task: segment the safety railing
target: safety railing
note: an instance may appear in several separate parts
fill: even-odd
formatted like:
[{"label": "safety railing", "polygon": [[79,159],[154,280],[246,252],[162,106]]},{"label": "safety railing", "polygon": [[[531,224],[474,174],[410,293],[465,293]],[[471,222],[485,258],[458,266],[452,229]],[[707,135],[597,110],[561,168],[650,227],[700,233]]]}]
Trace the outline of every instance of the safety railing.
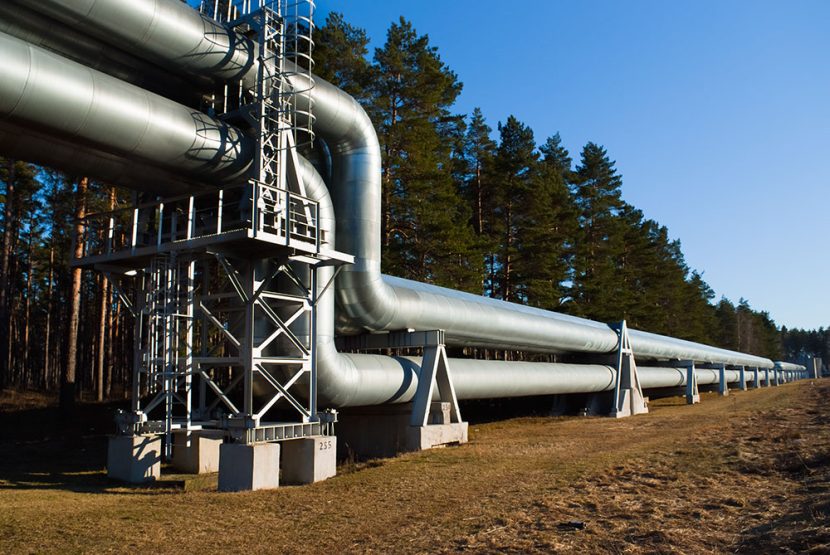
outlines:
[{"label": "safety railing", "polygon": [[319,253],[321,239],[318,224],[318,203],[299,194],[251,180],[247,184],[212,190],[197,194],[175,197],[112,211],[88,215],[81,222],[85,258],[152,249],[160,249],[198,240],[203,244],[212,237],[219,241],[234,233],[292,246]]}]

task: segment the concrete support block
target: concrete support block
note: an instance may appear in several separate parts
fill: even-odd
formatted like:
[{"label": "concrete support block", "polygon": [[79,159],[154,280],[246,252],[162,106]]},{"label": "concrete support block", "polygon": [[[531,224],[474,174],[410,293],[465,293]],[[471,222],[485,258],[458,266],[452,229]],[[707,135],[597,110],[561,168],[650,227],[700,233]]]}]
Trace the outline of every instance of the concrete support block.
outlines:
[{"label": "concrete support block", "polygon": [[308,484],[325,480],[336,475],[336,460],[337,438],[333,436],[315,436],[311,437],[285,441],[281,443],[281,463],[282,479],[284,483],[295,484]]},{"label": "concrete support block", "polygon": [[465,422],[439,425],[431,425],[420,427],[412,427],[411,425],[407,431],[407,438],[406,451],[416,451],[451,445],[458,445],[468,442],[468,423]]},{"label": "concrete support block", "polygon": [[272,489],[279,487],[280,460],[280,445],[276,443],[263,443],[250,445],[231,443],[223,443],[220,447],[218,490],[224,492]]},{"label": "concrete support block", "polygon": [[219,471],[220,447],[223,441],[223,432],[219,430],[201,430],[191,431],[182,430],[173,432],[173,446],[172,465],[177,469],[185,473],[200,474],[212,473]]},{"label": "concrete support block", "polygon": [[108,477],[132,483],[143,483],[157,480],[160,477],[162,445],[161,437],[154,435],[138,435],[136,436],[113,436],[109,438],[107,462],[107,469]]},{"label": "concrete support block", "polygon": [[[410,426],[412,404],[402,404],[391,406],[367,407],[343,410],[339,415],[339,421],[337,425],[338,445],[341,457],[389,457],[401,452],[412,451],[453,444],[463,443],[467,442],[467,423],[438,424],[421,427]],[[430,421],[444,418],[443,407],[440,411],[431,410]]]}]

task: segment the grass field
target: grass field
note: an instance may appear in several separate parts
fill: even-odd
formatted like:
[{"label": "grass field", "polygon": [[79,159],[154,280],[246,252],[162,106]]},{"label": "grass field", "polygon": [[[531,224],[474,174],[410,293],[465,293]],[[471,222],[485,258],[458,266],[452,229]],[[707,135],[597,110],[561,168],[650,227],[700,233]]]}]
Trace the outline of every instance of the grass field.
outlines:
[{"label": "grass field", "polygon": [[[0,553],[69,552],[391,553],[410,552],[716,553],[779,553],[830,552],[830,432],[828,428],[830,379],[730,394],[726,399],[706,393],[700,406],[687,407],[679,397],[651,403],[651,414],[620,420],[600,418],[521,418],[470,426],[470,444],[343,467],[336,478],[310,486],[234,494],[161,488],[124,487],[108,481],[104,474],[105,442],[102,432],[80,424],[66,433],[68,440],[21,433],[17,400],[0,401]],[[24,410],[49,422],[49,408],[31,398]]]}]

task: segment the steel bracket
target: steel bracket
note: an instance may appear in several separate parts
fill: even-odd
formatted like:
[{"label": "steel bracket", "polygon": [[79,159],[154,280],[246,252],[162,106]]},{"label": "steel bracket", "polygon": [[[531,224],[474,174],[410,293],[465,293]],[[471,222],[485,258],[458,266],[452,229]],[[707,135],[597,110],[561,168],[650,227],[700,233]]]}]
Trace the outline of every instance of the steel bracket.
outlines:
[{"label": "steel bracket", "polygon": [[618,334],[618,345],[615,370],[616,374],[613,403],[610,416],[620,418],[648,412],[647,401],[643,395],[637,371],[634,355],[629,336],[626,321],[624,320],[618,324],[609,326]]},{"label": "steel bracket", "polygon": [[686,400],[687,404],[695,404],[700,402],[700,397],[695,362],[692,360],[684,360],[676,362],[678,366],[686,369]]}]

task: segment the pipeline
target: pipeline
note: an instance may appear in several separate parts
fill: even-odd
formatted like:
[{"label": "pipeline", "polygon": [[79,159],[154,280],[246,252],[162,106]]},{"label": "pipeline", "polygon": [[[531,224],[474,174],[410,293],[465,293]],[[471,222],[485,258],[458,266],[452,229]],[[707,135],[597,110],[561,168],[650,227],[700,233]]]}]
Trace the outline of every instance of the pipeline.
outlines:
[{"label": "pipeline", "polygon": [[[95,55],[99,69],[112,73],[112,63],[87,49],[64,52],[60,40],[42,45],[75,58],[74,62],[5,34],[0,37],[0,150],[18,157],[69,169],[97,168],[97,177],[144,190],[153,190],[133,176],[150,174],[161,183],[166,176],[185,187],[233,182],[243,177],[252,157],[244,132],[186,106],[85,66],[88,58]],[[343,271],[336,285],[339,333],[376,332],[403,329],[444,329],[449,344],[556,353],[612,353],[617,346],[617,334],[605,324],[380,274],[380,149],[372,123],[358,103],[346,93],[317,78],[313,91],[316,131],[326,143],[331,159],[331,219],[335,221],[336,249],[355,255],[356,263]],[[84,29],[99,40],[121,48],[126,45],[134,56],[194,78],[190,86],[198,90],[207,81],[250,80],[257,72],[255,50],[251,42],[174,0],[134,0],[127,4],[116,0],[44,0],[34,3],[15,3],[17,12],[39,11],[45,17]],[[335,346],[335,303],[329,294],[319,311],[317,347],[320,397],[336,407],[408,401],[414,393],[420,364],[417,359],[337,353]],[[591,365],[572,365],[453,359],[452,364],[459,399],[544,394],[609,387],[609,367]],[[678,360],[772,368],[772,360],[649,333],[630,330],[632,346],[639,359]],[[329,193],[325,185],[306,163],[304,170],[319,202]],[[310,85],[295,74],[295,89],[306,92]],[[644,378],[643,387],[662,387],[663,380]],[[20,36],[22,27],[11,22],[3,30]],[[59,146],[47,153],[37,151],[52,140]],[[121,76],[140,84],[140,76],[124,75],[124,66],[118,66]],[[29,19],[29,37],[37,18]],[[68,83],[72,86],[51,87],[50,83]],[[300,93],[300,102],[308,102],[307,93]]]}]

